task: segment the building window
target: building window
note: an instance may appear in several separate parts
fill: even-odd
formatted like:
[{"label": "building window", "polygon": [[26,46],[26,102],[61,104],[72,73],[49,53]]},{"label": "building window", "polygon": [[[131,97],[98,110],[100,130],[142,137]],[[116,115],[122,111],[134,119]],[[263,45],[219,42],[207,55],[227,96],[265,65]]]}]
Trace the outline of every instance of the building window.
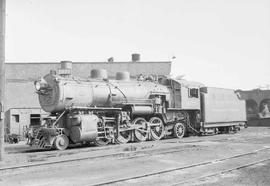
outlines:
[{"label": "building window", "polygon": [[40,114],[30,114],[30,125],[40,125],[40,124],[41,118],[40,120],[41,116]]},{"label": "building window", "polygon": [[195,97],[193,98],[198,98],[199,96],[199,92],[197,88],[192,88],[187,90],[189,90],[189,97],[191,98]]},{"label": "building window", "polygon": [[19,115],[15,114],[17,115],[12,115],[14,121],[18,123],[20,122],[20,118]]}]

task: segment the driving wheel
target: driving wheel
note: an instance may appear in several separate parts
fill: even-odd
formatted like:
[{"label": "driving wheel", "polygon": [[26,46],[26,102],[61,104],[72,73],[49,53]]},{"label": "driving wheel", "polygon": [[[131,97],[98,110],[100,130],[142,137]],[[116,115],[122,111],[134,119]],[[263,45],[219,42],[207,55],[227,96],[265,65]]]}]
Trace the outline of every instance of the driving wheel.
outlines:
[{"label": "driving wheel", "polygon": [[118,133],[120,134],[117,136],[117,135],[116,133],[115,141],[119,144],[123,144],[128,143],[131,139],[131,131],[123,131]]},{"label": "driving wheel", "polygon": [[163,136],[164,138],[165,130],[164,125],[162,120],[160,118],[156,117],[152,117],[149,121],[150,125],[150,138],[153,140],[160,140]]},{"label": "driving wheel", "polygon": [[136,130],[135,128],[134,134],[135,140],[139,142],[146,141],[146,140],[148,136],[147,125],[147,121],[143,118],[137,117],[139,118],[135,118],[132,123],[134,124],[132,125],[136,125],[134,126],[138,128]]}]

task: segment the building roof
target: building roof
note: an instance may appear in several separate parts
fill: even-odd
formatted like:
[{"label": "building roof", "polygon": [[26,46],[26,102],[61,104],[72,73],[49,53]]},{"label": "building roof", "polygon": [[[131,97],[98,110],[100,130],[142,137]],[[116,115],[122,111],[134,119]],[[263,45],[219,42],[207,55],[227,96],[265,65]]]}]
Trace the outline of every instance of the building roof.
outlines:
[{"label": "building roof", "polygon": [[[135,76],[139,74],[145,74],[145,75],[149,74],[166,75],[170,74],[171,70],[171,61],[160,61],[156,62],[72,62],[72,68],[73,75],[83,77],[89,77],[91,69],[106,69],[109,76],[114,77],[116,72],[129,71],[131,76]],[[60,62],[54,63],[47,62],[37,63],[30,62],[32,63],[6,63],[6,77],[8,82],[17,82],[32,81],[38,78],[47,74],[52,70],[58,70],[60,67]]]}]

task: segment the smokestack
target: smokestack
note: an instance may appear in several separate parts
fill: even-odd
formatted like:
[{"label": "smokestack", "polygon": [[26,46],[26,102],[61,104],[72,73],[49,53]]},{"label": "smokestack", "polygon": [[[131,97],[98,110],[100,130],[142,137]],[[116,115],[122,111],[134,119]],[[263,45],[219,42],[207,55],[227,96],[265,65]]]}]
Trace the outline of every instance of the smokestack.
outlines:
[{"label": "smokestack", "polygon": [[140,55],[141,54],[136,53],[132,54],[132,62],[140,62]]},{"label": "smokestack", "polygon": [[60,64],[60,69],[58,69],[58,72],[60,76],[65,77],[70,77],[72,74],[72,61],[61,61]]}]

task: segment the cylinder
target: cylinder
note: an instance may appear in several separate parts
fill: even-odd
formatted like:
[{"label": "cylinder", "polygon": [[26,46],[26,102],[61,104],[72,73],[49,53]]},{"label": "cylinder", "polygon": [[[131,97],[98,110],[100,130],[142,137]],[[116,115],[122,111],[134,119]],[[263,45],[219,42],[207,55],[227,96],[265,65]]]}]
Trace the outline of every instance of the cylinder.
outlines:
[{"label": "cylinder", "polygon": [[130,81],[130,73],[126,71],[122,72],[117,72],[116,75],[116,80],[126,81]]},{"label": "cylinder", "polygon": [[132,62],[139,62],[140,60],[140,54],[136,53],[135,53],[133,54],[132,55]]},{"label": "cylinder", "polygon": [[80,126],[77,126],[77,120],[74,127],[73,125],[70,130],[70,137],[72,141],[76,143],[77,142],[88,141],[92,141],[97,138],[98,135],[97,124],[99,120],[97,116],[95,115],[80,115]]},{"label": "cylinder", "polygon": [[104,69],[95,69],[91,70],[91,78],[96,79],[107,79],[108,78],[107,71]]}]

